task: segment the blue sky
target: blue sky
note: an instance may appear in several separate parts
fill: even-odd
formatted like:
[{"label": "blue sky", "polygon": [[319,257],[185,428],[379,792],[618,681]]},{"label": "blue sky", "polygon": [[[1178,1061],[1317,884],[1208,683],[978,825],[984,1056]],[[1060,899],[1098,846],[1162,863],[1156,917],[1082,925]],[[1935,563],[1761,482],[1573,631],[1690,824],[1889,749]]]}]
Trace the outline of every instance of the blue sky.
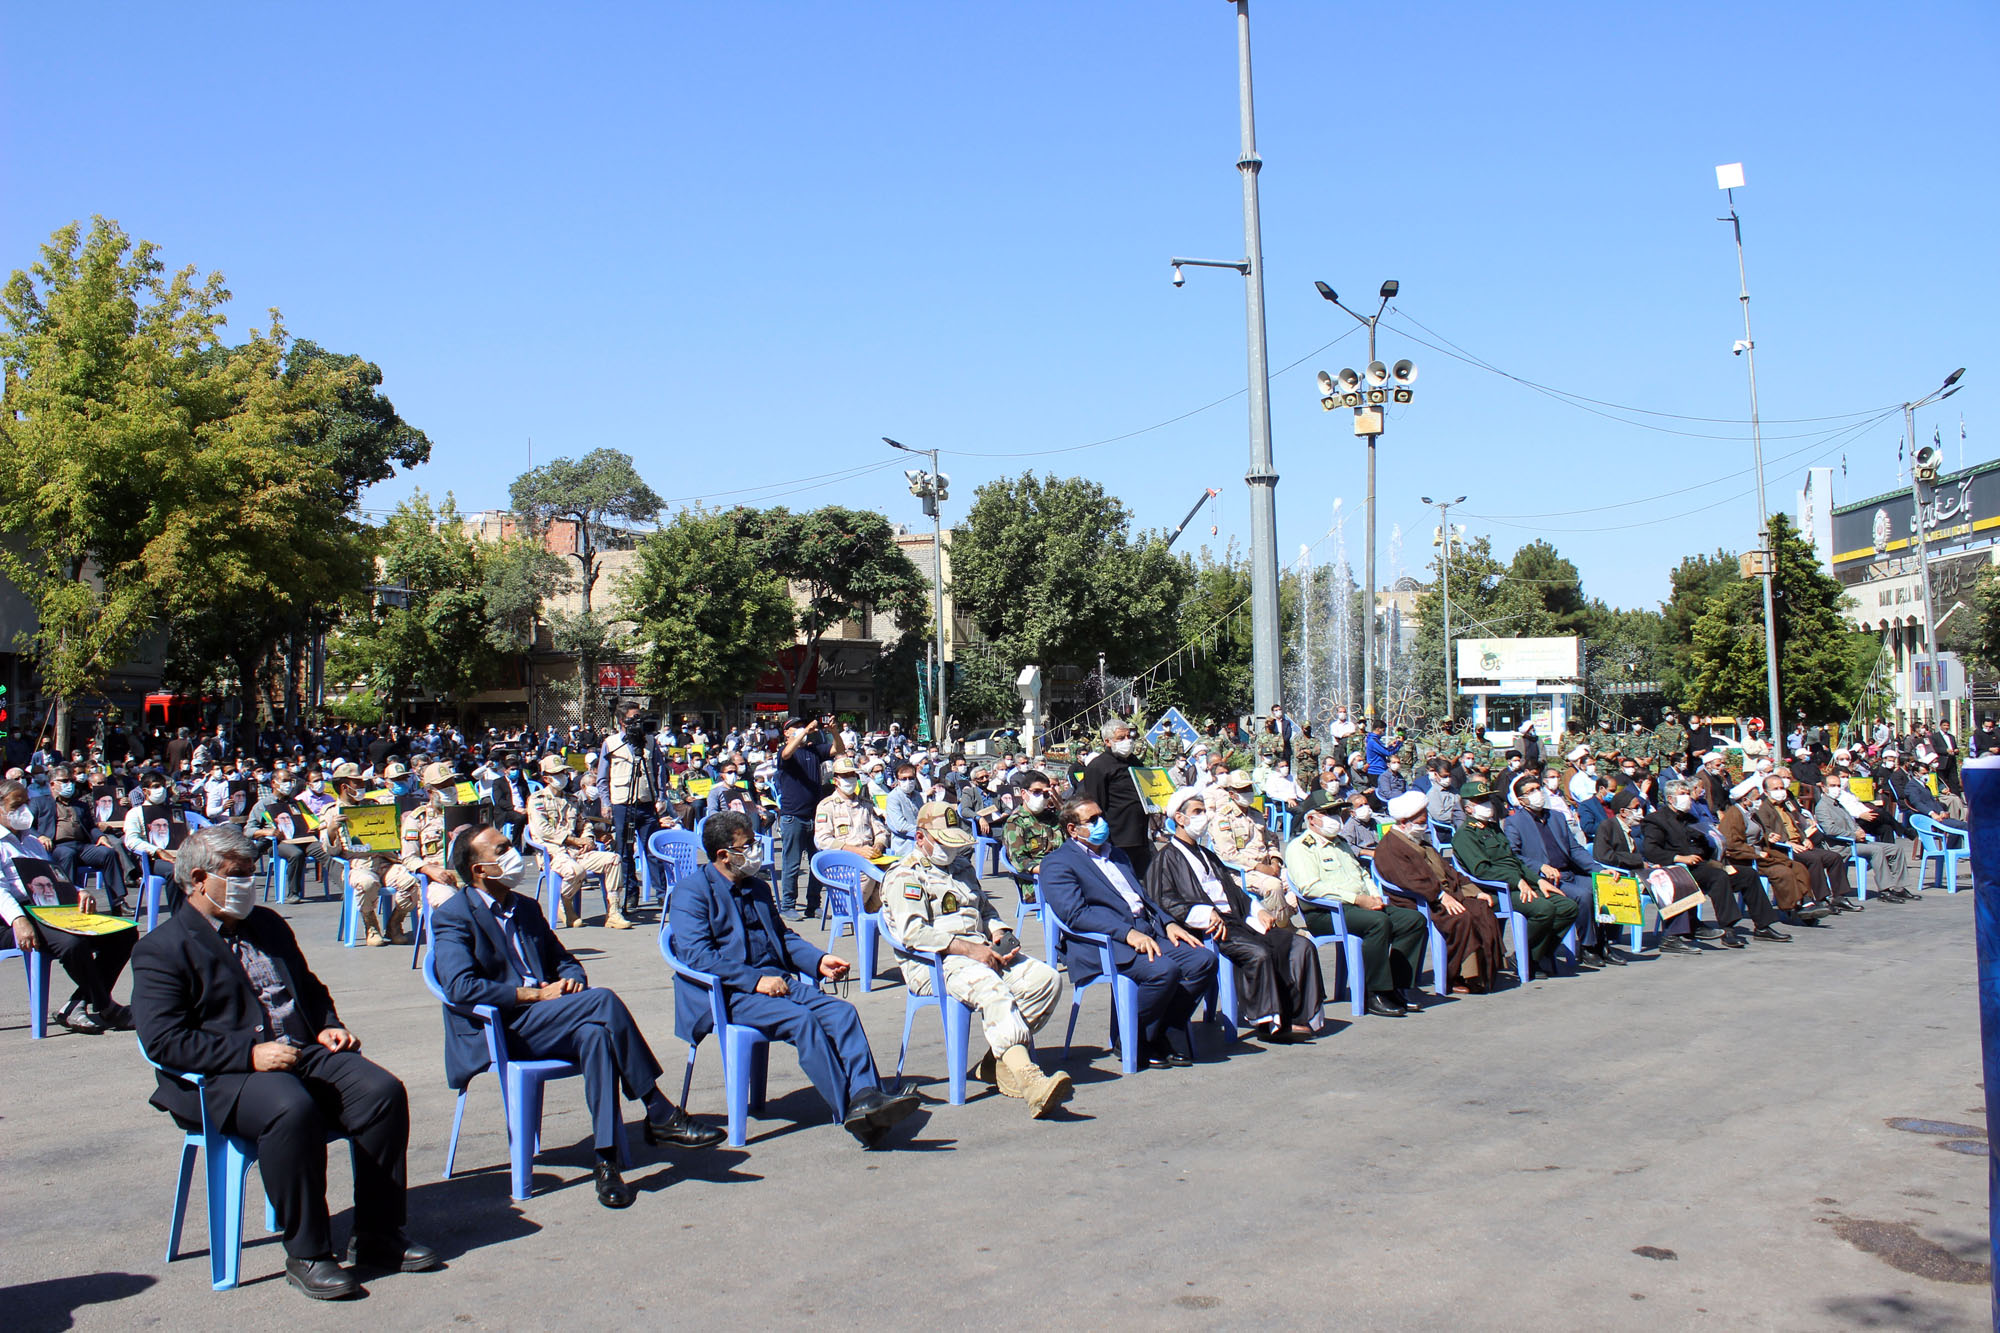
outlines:
[{"label": "blue sky", "polygon": [[[957,514],[981,482],[1030,467],[1098,478],[1151,527],[1173,524],[1205,486],[1223,492],[1183,542],[1248,540],[1243,398],[1116,444],[1034,456],[1152,426],[1244,387],[1242,281],[1219,270],[1169,286],[1169,254],[1241,254],[1233,7],[1215,0],[1050,4],[54,5],[7,2],[0,37],[0,269],[18,268],[62,221],[102,213],[231,283],[239,335],[278,305],[293,333],[379,361],[397,405],[436,442],[431,464],[367,497],[384,510],[416,485],[491,507],[530,459],[619,447],[671,498],[869,505],[922,523],[883,436],[945,448]],[[2000,454],[1990,396],[2000,365],[2000,247],[1994,246],[2000,12],[1991,3],[1342,6],[1263,0],[1253,6],[1271,365],[1288,366],[1353,325],[1312,291],[1316,277],[1360,299],[1394,276],[1407,317],[1514,375],[1607,401],[1722,423],[1643,418],[1692,436],[1614,423],[1384,331],[1380,353],[1419,361],[1418,401],[1393,413],[1380,457],[1382,568],[1422,573],[1433,519],[1418,496],[1467,493],[1465,522],[1504,551],[1542,534],[1580,565],[1588,592],[1626,606],[1658,601],[1681,554],[1749,543],[1749,460],[1735,262],[1712,167],[1739,159],[1764,414],[1771,419],[1836,417],[1916,397],[1965,364],[1969,387],[1919,427],[1968,425],[1967,462]],[[1366,361],[1358,334],[1273,380],[1281,554],[1323,541],[1338,496],[1358,571],[1363,458],[1344,414],[1320,412],[1311,373]],[[1897,420],[1830,440],[1849,419],[1766,427],[1772,504],[1789,509],[1805,462],[1849,460],[1843,500],[1895,484]],[[808,480],[877,461],[890,468],[825,484]]]}]

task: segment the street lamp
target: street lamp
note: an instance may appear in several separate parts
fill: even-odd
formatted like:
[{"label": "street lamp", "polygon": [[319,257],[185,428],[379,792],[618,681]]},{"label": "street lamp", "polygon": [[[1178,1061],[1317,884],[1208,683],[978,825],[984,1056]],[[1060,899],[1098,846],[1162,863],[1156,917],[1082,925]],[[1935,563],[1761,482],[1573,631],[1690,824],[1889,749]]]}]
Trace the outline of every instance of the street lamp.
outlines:
[{"label": "street lamp", "polygon": [[1250,490],[1253,709],[1258,716],[1268,716],[1271,706],[1279,700],[1281,659],[1275,489],[1278,480],[1272,455],[1258,178],[1262,163],[1256,149],[1248,0],[1234,0],[1238,44],[1240,151],[1236,163],[1242,183],[1245,249],[1241,260],[1170,259],[1174,286],[1184,285],[1184,267],[1233,268],[1245,278],[1248,371],[1249,465],[1245,480]]},{"label": "street lamp", "polygon": [[1368,330],[1369,364],[1361,376],[1349,367],[1333,377],[1322,371],[1317,375],[1323,409],[1345,406],[1353,409],[1355,434],[1367,438],[1367,470],[1365,584],[1364,604],[1367,614],[1364,630],[1364,719],[1372,721],[1375,710],[1374,681],[1375,670],[1376,442],[1384,428],[1383,406],[1390,401],[1403,405],[1413,401],[1413,384],[1418,374],[1416,365],[1405,358],[1389,368],[1376,358],[1377,323],[1390,300],[1399,293],[1399,283],[1391,278],[1380,285],[1378,310],[1372,315],[1362,315],[1341,302],[1336,292],[1322,280],[1314,284],[1321,297],[1359,321]]},{"label": "street lamp", "polygon": [[1917,409],[1947,398],[1958,391],[1966,368],[1960,367],[1947,377],[1937,390],[1916,401],[1903,403],[1907,441],[1913,446],[1912,527],[1919,558],[1920,585],[1929,672],[1930,724],[1939,725],[1941,712],[1940,684],[1937,654],[1937,632],[1942,622],[1934,622],[1926,536],[1926,510],[1934,511],[1935,483],[1942,466],[1942,451],[1930,444],[1915,449],[1914,416]]},{"label": "street lamp", "polygon": [[1428,496],[1422,497],[1422,503],[1428,506],[1435,505],[1440,511],[1440,523],[1434,538],[1434,544],[1440,547],[1439,563],[1443,603],[1443,619],[1445,718],[1448,722],[1453,714],[1453,689],[1450,620],[1449,580],[1449,561],[1453,540],[1463,536],[1464,530],[1462,524],[1455,532],[1449,522],[1448,509],[1464,502],[1466,497],[1462,495],[1450,501],[1434,501]]},{"label": "street lamp", "polygon": [[883,436],[883,442],[901,451],[929,455],[932,465],[931,471],[906,470],[905,474],[911,493],[920,497],[925,513],[933,518],[934,534],[934,567],[933,590],[937,671],[934,706],[936,717],[935,744],[949,754],[947,734],[945,639],[942,596],[944,574],[942,551],[940,503],[948,497],[949,476],[939,471],[938,449],[917,449]]}]

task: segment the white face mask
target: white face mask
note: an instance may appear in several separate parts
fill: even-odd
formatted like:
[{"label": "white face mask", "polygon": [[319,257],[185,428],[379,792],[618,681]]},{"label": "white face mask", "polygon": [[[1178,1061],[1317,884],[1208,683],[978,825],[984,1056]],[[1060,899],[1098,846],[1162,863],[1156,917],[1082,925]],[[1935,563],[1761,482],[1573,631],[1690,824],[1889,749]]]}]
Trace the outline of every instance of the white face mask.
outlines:
[{"label": "white face mask", "polygon": [[1691,809],[1692,801],[1691,795],[1684,793],[1675,796],[1672,800],[1672,807],[1678,812],[1685,812]]},{"label": "white face mask", "polygon": [[1539,789],[1524,793],[1521,797],[1521,804],[1527,809],[1533,811],[1539,811],[1545,808],[1547,799],[1546,793]]},{"label": "white face mask", "polygon": [[1039,814],[1045,810],[1049,799],[1045,793],[1029,793],[1024,799],[1024,805],[1030,812]]},{"label": "white face mask", "polygon": [[1134,740],[1130,736],[1114,741],[1110,745],[1111,752],[1120,757],[1128,757],[1134,752],[1135,746]]},{"label": "white face mask", "polygon": [[485,863],[484,875],[486,882],[503,885],[511,889],[518,885],[525,870],[525,862],[520,852],[510,846],[504,849],[495,862]]},{"label": "white face mask", "polygon": [[741,849],[732,849],[731,854],[734,866],[734,873],[739,880],[756,877],[763,868],[761,846],[755,839]]},{"label": "white face mask", "polygon": [[933,844],[925,854],[928,861],[934,868],[943,869],[950,867],[956,859],[956,851],[939,844]]},{"label": "white face mask", "polygon": [[19,808],[9,811],[7,815],[7,821],[10,828],[18,832],[25,831],[32,827],[33,821],[33,811],[26,805]]},{"label": "white face mask", "polygon": [[1207,830],[1210,822],[1210,815],[1204,809],[1203,813],[1186,816],[1177,821],[1180,829],[1193,839],[1199,840]]},{"label": "white face mask", "polygon": [[219,879],[224,887],[223,899],[217,906],[223,916],[233,921],[240,921],[247,917],[255,906],[257,893],[257,882],[255,876],[229,877],[207,875],[204,881],[205,886]]},{"label": "white face mask", "polygon": [[856,780],[850,777],[836,777],[835,782],[836,789],[844,795],[850,795],[856,790]]},{"label": "white face mask", "polygon": [[1464,807],[1467,815],[1472,819],[1482,821],[1491,820],[1493,813],[1493,807],[1489,804],[1471,804]]}]

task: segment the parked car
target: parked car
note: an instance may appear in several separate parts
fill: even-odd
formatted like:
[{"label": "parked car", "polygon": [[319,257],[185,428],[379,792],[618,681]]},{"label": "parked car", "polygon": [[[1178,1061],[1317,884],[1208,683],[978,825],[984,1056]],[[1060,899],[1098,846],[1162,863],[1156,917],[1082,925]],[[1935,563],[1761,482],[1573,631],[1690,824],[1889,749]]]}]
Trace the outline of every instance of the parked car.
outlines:
[{"label": "parked car", "polygon": [[[984,758],[1010,752],[1018,753],[1019,728],[1007,727],[1003,728],[982,728],[969,733],[963,740],[962,753],[969,758]],[[1001,741],[1011,741],[1015,743],[1012,747],[998,748]]]}]

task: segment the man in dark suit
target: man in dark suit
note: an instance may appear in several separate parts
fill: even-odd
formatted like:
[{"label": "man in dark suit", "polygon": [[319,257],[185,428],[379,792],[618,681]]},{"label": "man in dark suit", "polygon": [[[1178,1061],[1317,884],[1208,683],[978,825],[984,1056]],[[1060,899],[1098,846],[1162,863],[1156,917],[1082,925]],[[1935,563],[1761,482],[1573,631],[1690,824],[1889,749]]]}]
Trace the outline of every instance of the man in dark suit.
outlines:
[{"label": "man in dark suit", "polygon": [[[439,1266],[436,1252],[405,1237],[405,1154],[409,1128],[406,1090],[397,1078],[360,1055],[361,1040],[343,1027],[329,994],[310,969],[285,919],[256,904],[258,851],[239,826],[223,823],[194,831],[179,850],[173,870],[187,898],[177,913],[142,939],[133,953],[133,1013],[144,1051],[162,1067],[152,1102],[186,1127],[200,1126],[204,1101],[212,1125],[254,1144],[266,1193],[284,1236],[287,1281],[314,1299],[333,1299],[358,1293],[355,1277],[334,1258],[326,1196],[326,1146],[330,1131],[350,1139],[356,1203],[348,1261],[416,1273]],[[200,1089],[178,1074],[204,1075]]]},{"label": "man in dark suit", "polygon": [[[801,1067],[843,1126],[866,1148],[875,1147],[891,1126],[915,1110],[919,1099],[909,1094],[883,1092],[866,1034],[853,1006],[798,978],[798,973],[839,981],[849,973],[847,962],[823,952],[784,925],[763,872],[760,847],[747,816],[729,810],[709,817],[702,827],[703,847],[711,862],[675,884],[670,901],[671,946],[676,957],[691,970],[711,974],[728,995],[730,1022],[760,1029],[772,1039],[796,1046]],[[675,991],[676,1031],[685,1040],[695,1042],[712,1031],[711,1007],[705,989],[677,975]]]},{"label": "man in dark suit", "polygon": [[[1114,966],[1138,986],[1139,1062],[1142,1068],[1191,1065],[1193,1052],[1174,1048],[1168,1034],[1181,1030],[1216,982],[1216,959],[1196,937],[1145,896],[1129,859],[1111,841],[1110,829],[1097,802],[1084,795],[1071,800],[1060,815],[1067,841],[1042,859],[1039,889],[1058,918],[1072,930],[1105,935],[1110,941]],[[1099,975],[1100,954],[1096,945],[1065,941],[1063,954],[1074,987],[1085,986]]]},{"label": "man in dark suit", "polygon": [[[710,1147],[724,1139],[723,1130],[689,1121],[655,1086],[661,1070],[630,1012],[612,990],[590,988],[583,968],[554,935],[533,896],[516,894],[517,883],[532,876],[503,831],[481,824],[460,835],[450,854],[454,872],[467,888],[433,909],[431,926],[437,981],[454,1005],[492,1005],[500,1014],[511,1053],[526,1059],[564,1059],[580,1065],[594,1130],[596,1191],[601,1204],[612,1209],[630,1206],[634,1195],[620,1174],[617,1149],[620,1088],[646,1106],[645,1139],[689,1148]],[[447,1083],[460,1089],[490,1061],[483,1030],[475,1020],[445,1011]]]},{"label": "man in dark suit", "polygon": [[1133,770],[1138,766],[1136,731],[1122,719],[1112,718],[1103,724],[1100,732],[1106,748],[1086,765],[1079,793],[1089,797],[1107,819],[1111,841],[1131,864],[1136,878],[1145,875],[1152,853],[1149,821]]}]

